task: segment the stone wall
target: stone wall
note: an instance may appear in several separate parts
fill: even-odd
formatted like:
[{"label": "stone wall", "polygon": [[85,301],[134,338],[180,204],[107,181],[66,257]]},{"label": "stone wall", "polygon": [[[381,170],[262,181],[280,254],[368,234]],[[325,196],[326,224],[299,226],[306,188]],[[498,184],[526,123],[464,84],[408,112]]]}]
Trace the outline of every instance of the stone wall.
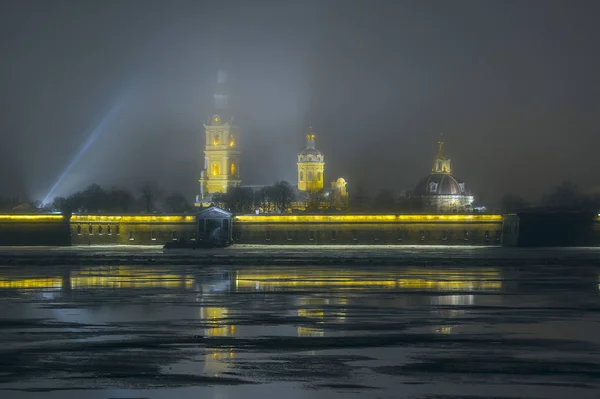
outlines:
[{"label": "stone wall", "polygon": [[72,245],[163,245],[167,242],[181,238],[188,240],[196,237],[196,216],[176,215],[161,215],[157,216],[135,215],[73,215],[70,224]]},{"label": "stone wall", "polygon": [[255,215],[237,216],[234,223],[234,242],[242,244],[307,245],[341,244],[370,245],[378,244],[391,245],[419,244],[432,245],[500,245],[502,236],[502,216],[498,215],[330,215],[300,215],[296,216],[280,215],[275,216]]},{"label": "stone wall", "polygon": [[7,215],[0,215],[0,245],[5,246],[53,246],[70,245],[69,228],[69,224],[65,217],[58,215],[31,214],[27,215],[23,214],[9,214]]}]

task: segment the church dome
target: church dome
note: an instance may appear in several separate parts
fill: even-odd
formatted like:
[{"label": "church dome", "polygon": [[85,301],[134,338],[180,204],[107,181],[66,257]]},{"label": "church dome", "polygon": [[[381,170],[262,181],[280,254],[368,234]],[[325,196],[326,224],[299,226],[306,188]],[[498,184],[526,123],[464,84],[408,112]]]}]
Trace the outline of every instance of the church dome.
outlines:
[{"label": "church dome", "polygon": [[303,150],[303,151],[299,153],[299,160],[302,161],[308,161],[321,162],[323,161],[323,157],[322,153],[318,150],[314,148],[307,148]]},{"label": "church dome", "polygon": [[415,189],[415,194],[428,196],[435,195],[466,195],[464,182],[454,177],[453,175],[444,173],[433,173],[421,180],[417,185]]},{"label": "church dome", "polygon": [[312,128],[306,136],[307,142],[306,148],[298,154],[298,162],[324,162],[324,158],[321,152],[315,148],[315,134],[313,133]]}]

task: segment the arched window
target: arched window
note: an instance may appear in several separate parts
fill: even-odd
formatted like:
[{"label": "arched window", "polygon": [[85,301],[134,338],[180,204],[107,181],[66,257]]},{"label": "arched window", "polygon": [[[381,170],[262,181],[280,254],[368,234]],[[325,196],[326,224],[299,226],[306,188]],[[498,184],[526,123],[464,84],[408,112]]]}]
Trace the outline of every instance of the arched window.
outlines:
[{"label": "arched window", "polygon": [[109,224],[107,227],[107,234],[110,235],[111,235],[112,231],[111,233],[111,227]]},{"label": "arched window", "polygon": [[313,175],[312,171],[308,171],[308,181],[312,181],[313,179]]},{"label": "arched window", "polygon": [[309,155],[308,158],[309,161],[312,161],[312,155]]},{"label": "arched window", "polygon": [[120,227],[117,223],[117,225],[115,225],[115,234],[119,235],[120,233]]},{"label": "arched window", "polygon": [[442,162],[440,161],[438,161],[437,166],[437,170],[440,171],[442,170]]},{"label": "arched window", "polygon": [[231,165],[230,169],[231,175],[235,175],[236,170],[236,166],[234,162],[232,162]]},{"label": "arched window", "polygon": [[93,233],[93,226],[90,224],[88,227],[88,232],[91,236]]},{"label": "arched window", "polygon": [[304,174],[302,170],[300,173],[300,181],[304,181]]},{"label": "arched window", "polygon": [[321,173],[319,170],[317,173],[317,181],[321,181]]},{"label": "arched window", "polygon": [[77,225],[77,234],[80,235],[82,234],[82,230],[81,225]]},{"label": "arched window", "polygon": [[229,145],[230,147],[234,147],[235,145],[235,140],[233,136],[234,135],[230,135]]},{"label": "arched window", "polygon": [[212,174],[215,176],[219,175],[220,173],[219,163],[218,162],[214,162],[212,166]]},{"label": "arched window", "polygon": [[103,230],[102,225],[98,225],[98,234],[101,235],[103,234]]},{"label": "arched window", "polygon": [[219,145],[220,143],[220,136],[218,133],[214,135],[213,142],[214,145]]}]

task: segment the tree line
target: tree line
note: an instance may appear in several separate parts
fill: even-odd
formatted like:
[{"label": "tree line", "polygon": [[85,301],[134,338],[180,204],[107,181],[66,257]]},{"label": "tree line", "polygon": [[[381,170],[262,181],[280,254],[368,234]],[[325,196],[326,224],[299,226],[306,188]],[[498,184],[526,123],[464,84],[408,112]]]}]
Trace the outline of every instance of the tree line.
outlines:
[{"label": "tree line", "polygon": [[[423,204],[420,197],[407,194],[397,195],[386,189],[371,193],[359,182],[351,192],[348,199],[335,198],[334,193],[324,190],[299,193],[287,181],[279,181],[272,185],[255,190],[248,187],[239,186],[230,188],[227,193],[218,193],[213,196],[214,205],[230,210],[235,213],[253,213],[258,209],[265,213],[286,212],[296,200],[305,203],[308,211],[327,211],[417,213],[423,211]],[[85,189],[66,197],[58,197],[50,204],[43,205],[38,201],[28,201],[34,207],[50,211],[58,211],[68,214],[76,212],[103,213],[101,212],[146,213],[160,212],[177,213],[193,212],[194,206],[183,194],[176,192],[166,193],[153,183],[145,183],[134,192],[123,188],[116,187],[104,188],[94,183]],[[492,212],[508,213],[533,208],[587,210],[597,212],[600,208],[600,194],[585,194],[573,182],[566,181],[553,189],[536,202],[529,202],[521,196],[514,194],[503,195]],[[0,197],[0,211],[8,212],[27,200],[17,197]]]},{"label": "tree line", "polygon": [[48,210],[57,211],[67,214],[76,212],[97,213],[152,213],[156,212],[179,213],[191,212],[194,206],[187,200],[185,196],[178,192],[166,193],[153,183],[145,183],[135,193],[126,189],[115,187],[106,189],[96,184],[92,184],[85,189],[66,197],[56,197],[51,204],[47,205]]}]

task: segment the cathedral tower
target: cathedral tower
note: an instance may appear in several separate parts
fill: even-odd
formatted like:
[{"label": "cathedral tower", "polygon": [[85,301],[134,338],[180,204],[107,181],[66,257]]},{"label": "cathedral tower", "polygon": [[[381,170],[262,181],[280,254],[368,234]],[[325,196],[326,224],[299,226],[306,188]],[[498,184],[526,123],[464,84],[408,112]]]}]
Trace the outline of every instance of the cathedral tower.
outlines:
[{"label": "cathedral tower", "polygon": [[307,141],[306,148],[298,156],[298,189],[302,191],[314,191],[323,189],[324,175],[324,156],[315,147],[315,135],[311,127],[306,137]]},{"label": "cathedral tower", "polygon": [[200,182],[201,190],[200,196],[201,200],[210,199],[211,194],[227,192],[229,187],[239,185],[241,181],[239,175],[239,159],[240,153],[237,148],[237,128],[234,124],[229,105],[229,91],[227,85],[227,78],[225,72],[219,71],[218,78],[218,86],[214,95],[215,109],[211,117],[204,126],[205,132],[204,168],[201,172]]}]

